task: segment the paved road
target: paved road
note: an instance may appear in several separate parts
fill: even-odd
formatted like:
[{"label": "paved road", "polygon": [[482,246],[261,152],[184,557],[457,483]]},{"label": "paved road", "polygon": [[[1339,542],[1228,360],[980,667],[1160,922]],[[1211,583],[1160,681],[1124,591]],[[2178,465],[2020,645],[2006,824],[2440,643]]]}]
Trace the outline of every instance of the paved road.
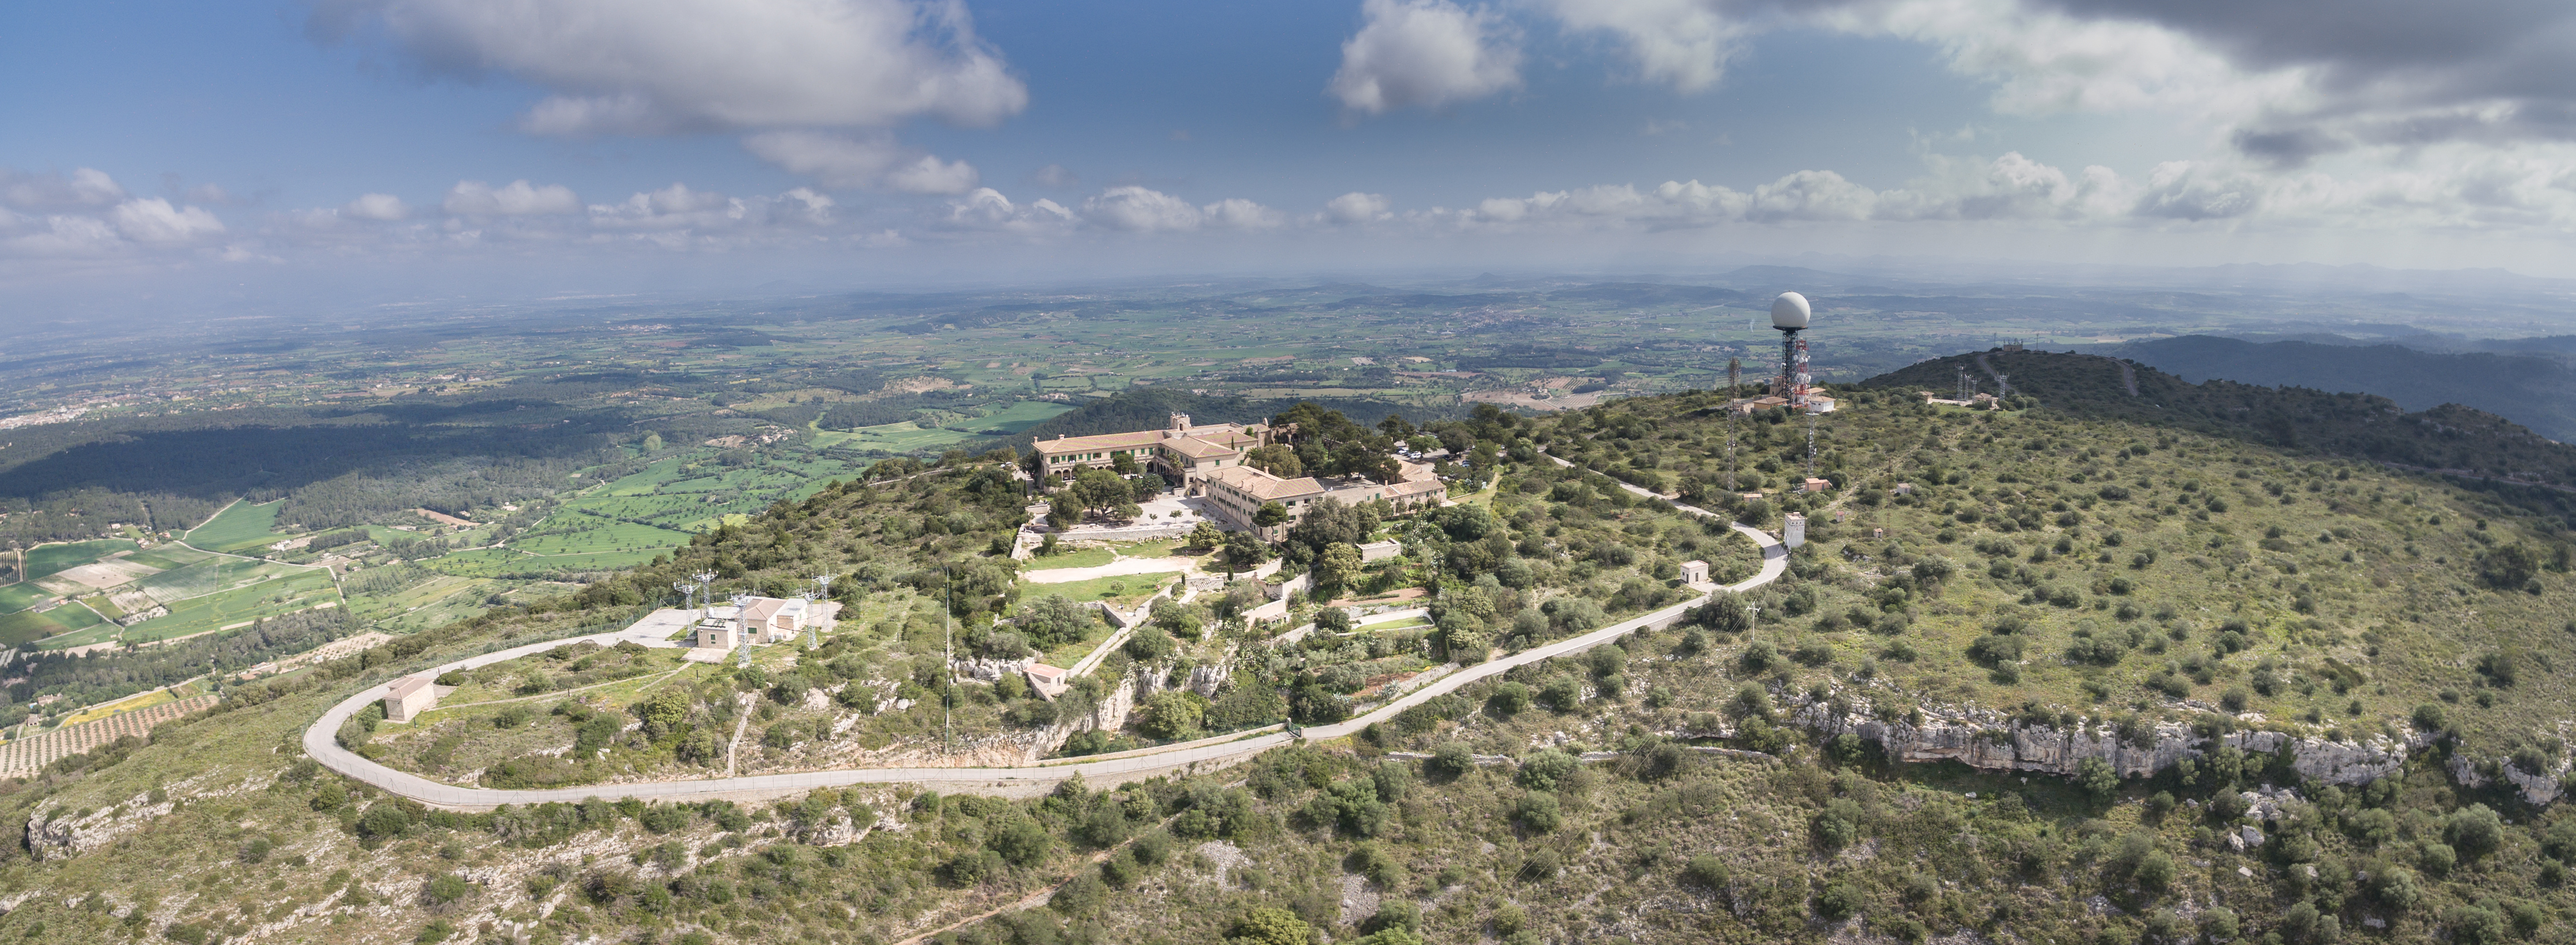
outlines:
[{"label": "paved road", "polygon": [[[435,807],[481,812],[498,806],[629,798],[691,802],[715,799],[758,800],[859,784],[908,783],[950,792],[1022,797],[1042,794],[1077,773],[1096,788],[1193,770],[1214,770],[1295,740],[1276,727],[1149,749],[1018,767],[929,767],[854,769],[536,790],[482,789],[445,784],[376,764],[338,746],[333,734],[368,703],[383,698],[384,688],[378,685],[329,708],[303,735],[304,750],[323,766],[386,791]],[[1516,667],[1588,650],[1641,629],[1667,627],[1710,598],[1705,596],[1575,637],[1460,670],[1366,714],[1341,723],[1305,729],[1305,738],[1322,740],[1347,736],[1414,706]],[[627,633],[620,631],[501,650],[434,667],[432,673],[480,667],[584,640],[613,645]],[[1777,579],[1787,569],[1787,549],[1774,538],[1746,525],[1731,525],[1762,547],[1763,563],[1758,574],[1725,590],[1746,591]]]}]

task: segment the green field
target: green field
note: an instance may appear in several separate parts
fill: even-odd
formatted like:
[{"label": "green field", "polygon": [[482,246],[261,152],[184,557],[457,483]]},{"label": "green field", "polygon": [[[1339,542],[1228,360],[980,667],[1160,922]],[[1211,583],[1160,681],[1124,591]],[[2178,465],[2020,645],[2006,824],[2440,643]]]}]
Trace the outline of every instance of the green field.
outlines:
[{"label": "green field", "polygon": [[252,584],[169,604],[170,614],[123,629],[105,622],[80,632],[43,640],[39,648],[52,649],[116,640],[130,643],[156,641],[195,634],[338,601],[337,593],[328,575],[313,569],[293,569],[288,573]]},{"label": "green field", "polygon": [[514,539],[510,544],[519,550],[545,556],[574,555],[596,555],[608,552],[643,552],[648,560],[651,554],[666,552],[674,547],[687,544],[691,537],[689,533],[575,512],[551,516],[537,528]]},{"label": "green field", "polygon": [[205,524],[188,532],[187,539],[190,544],[207,551],[236,552],[258,548],[291,537],[274,532],[276,514],[282,501],[263,504],[236,502]]},{"label": "green field", "polygon": [[118,551],[132,551],[140,546],[135,542],[123,539],[103,539],[98,540],[39,546],[28,550],[25,554],[27,572],[23,579],[32,580],[49,576],[74,567],[95,562]]},{"label": "green field", "polygon": [[982,417],[954,424],[985,434],[1016,434],[1073,409],[1071,405],[1044,401],[1018,401],[1003,409]]},{"label": "green field", "polygon": [[1115,552],[1106,548],[1064,548],[1054,554],[1034,556],[1022,566],[1024,570],[1050,570],[1097,566],[1111,563],[1115,558]]},{"label": "green field", "polygon": [[313,573],[308,570],[270,563],[210,555],[196,563],[150,576],[136,582],[136,586],[162,603],[175,606],[175,602],[228,590],[295,573]]},{"label": "green field", "polygon": [[940,448],[977,438],[972,434],[941,428],[924,429],[910,421],[863,428],[850,432],[826,431],[817,436],[813,444],[819,448],[839,446],[899,453]]},{"label": "green field", "polygon": [[175,545],[165,545],[126,556],[126,560],[165,570],[173,570],[214,558],[213,554]]},{"label": "green field", "polygon": [[0,614],[14,614],[53,596],[51,593],[33,584],[23,583],[0,587]]},{"label": "green field", "polygon": [[114,627],[96,614],[77,604],[67,604],[43,613],[19,612],[0,616],[0,645],[15,646],[62,634],[67,634],[98,627]]}]

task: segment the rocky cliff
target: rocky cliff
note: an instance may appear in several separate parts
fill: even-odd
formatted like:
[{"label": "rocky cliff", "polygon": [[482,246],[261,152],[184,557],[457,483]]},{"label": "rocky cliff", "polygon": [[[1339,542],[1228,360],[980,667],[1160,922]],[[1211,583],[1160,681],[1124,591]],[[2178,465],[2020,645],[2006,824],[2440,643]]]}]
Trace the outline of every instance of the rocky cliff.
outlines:
[{"label": "rocky cliff", "polygon": [[1865,698],[1841,702],[1803,702],[1790,711],[1797,725],[1830,735],[1849,733],[1879,744],[1891,757],[1908,762],[1957,761],[1975,768],[2073,775],[2086,758],[2106,762],[2124,778],[2144,778],[2187,758],[2199,758],[2222,743],[2250,753],[2291,752],[2291,765],[2307,780],[2337,784],[2363,784],[2399,770],[2408,755],[2408,746],[2378,736],[2358,744],[2297,737],[2273,731],[2237,731],[2208,740],[2181,723],[2157,724],[2143,744],[2123,740],[2110,725],[2064,727],[2030,723],[1992,710],[1944,708],[1923,710],[1918,717],[1893,722],[1876,718]]}]

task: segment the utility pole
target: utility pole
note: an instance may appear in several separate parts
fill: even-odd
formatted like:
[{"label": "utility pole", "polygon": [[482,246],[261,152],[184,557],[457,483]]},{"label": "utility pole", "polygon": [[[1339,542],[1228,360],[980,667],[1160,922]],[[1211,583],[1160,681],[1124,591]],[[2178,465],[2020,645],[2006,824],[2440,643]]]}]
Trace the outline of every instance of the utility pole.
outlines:
[{"label": "utility pole", "polygon": [[1730,493],[1738,492],[1736,459],[1737,413],[1734,404],[1740,396],[1741,358],[1730,357],[1728,366],[1729,402],[1727,409],[1728,420],[1727,469],[1727,486]]},{"label": "utility pole", "polygon": [[745,614],[749,595],[744,593],[735,593],[731,598],[736,610],[734,618],[735,634],[737,638],[738,668],[749,668],[751,664],[751,655],[750,642],[751,632]]}]

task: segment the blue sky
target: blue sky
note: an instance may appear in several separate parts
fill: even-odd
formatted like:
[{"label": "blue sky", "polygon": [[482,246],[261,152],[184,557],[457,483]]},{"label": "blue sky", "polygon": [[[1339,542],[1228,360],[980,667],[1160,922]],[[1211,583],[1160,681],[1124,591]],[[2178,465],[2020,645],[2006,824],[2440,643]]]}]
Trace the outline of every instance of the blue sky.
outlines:
[{"label": "blue sky", "polygon": [[918,2],[914,0],[328,0],[315,4],[19,4],[1,15],[0,168],[0,284],[35,289],[227,280],[288,286],[364,271],[405,285],[508,272],[531,292],[660,280],[716,285],[786,278],[827,282],[1395,268],[1647,269],[1809,252],[2164,264],[2314,261],[2436,268],[2480,264],[2575,276],[2576,154],[2569,146],[2576,17],[2560,5],[2502,2],[2353,16],[2346,5],[2150,3],[2137,0],[1375,0],[1293,3]]}]

